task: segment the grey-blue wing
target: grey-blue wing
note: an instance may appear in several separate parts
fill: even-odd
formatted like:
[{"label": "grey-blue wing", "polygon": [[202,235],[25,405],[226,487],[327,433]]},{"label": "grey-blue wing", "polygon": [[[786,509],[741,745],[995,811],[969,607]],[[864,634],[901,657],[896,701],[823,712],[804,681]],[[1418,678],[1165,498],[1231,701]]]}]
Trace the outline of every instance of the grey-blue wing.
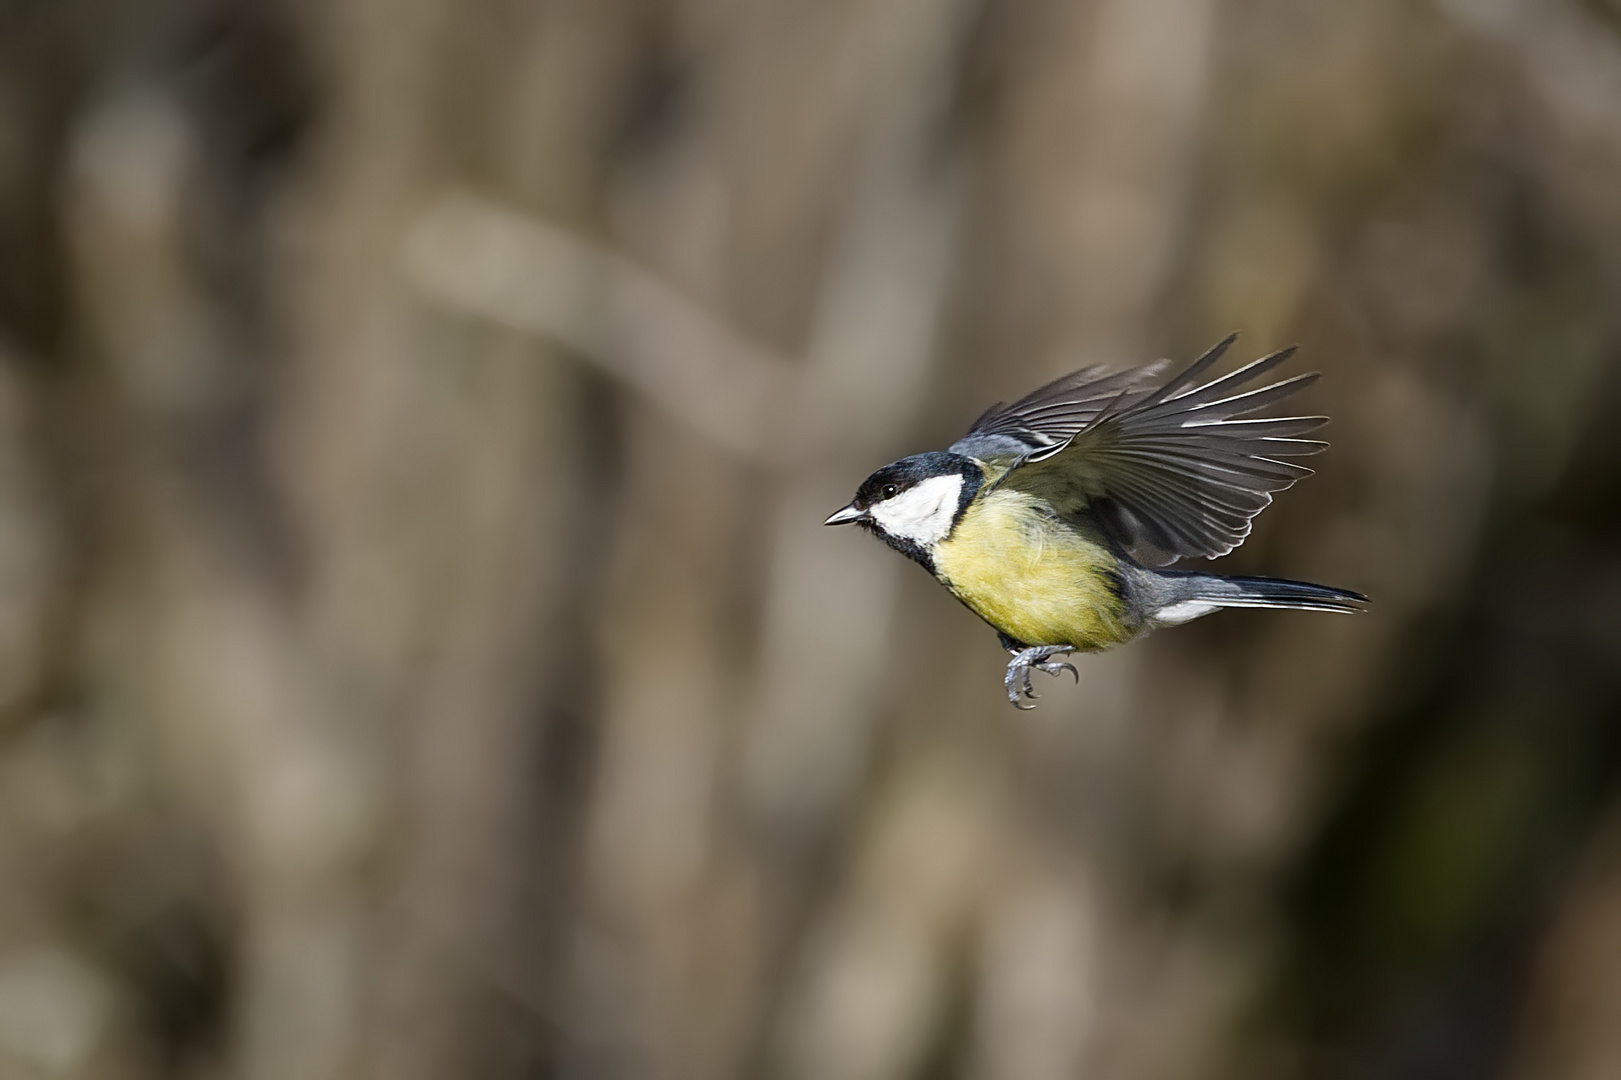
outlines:
[{"label": "grey-blue wing", "polygon": [[1098,366],[1083,368],[1052,381],[1011,404],[998,403],[989,408],[949,450],[983,461],[1005,463],[1067,443],[1124,394],[1143,394],[1169,364],[1165,360],[1131,370],[1117,373]]},{"label": "grey-blue wing", "polygon": [[991,430],[964,438],[1014,438],[1030,448],[1012,461],[1003,484],[1042,497],[1064,516],[1091,516],[1115,540],[1142,562],[1157,566],[1195,555],[1213,557],[1230,552],[1248,536],[1253,518],[1271,502],[1272,494],[1311,474],[1311,470],[1283,459],[1321,452],[1328,444],[1300,437],[1326,424],[1326,417],[1246,418],[1309,385],[1318,377],[1311,373],[1244,392],[1242,388],[1291,357],[1293,348],[1276,352],[1220,378],[1199,382],[1234,339],[1230,337],[1154,390],[1129,382],[1115,384],[1112,398],[1099,404],[1099,395],[1069,394],[1081,404],[1064,417],[1065,429],[1040,431],[1040,421],[1054,413],[1027,408],[1028,398],[1005,411],[1037,429],[1037,438],[1006,430],[1016,419],[996,414]]}]

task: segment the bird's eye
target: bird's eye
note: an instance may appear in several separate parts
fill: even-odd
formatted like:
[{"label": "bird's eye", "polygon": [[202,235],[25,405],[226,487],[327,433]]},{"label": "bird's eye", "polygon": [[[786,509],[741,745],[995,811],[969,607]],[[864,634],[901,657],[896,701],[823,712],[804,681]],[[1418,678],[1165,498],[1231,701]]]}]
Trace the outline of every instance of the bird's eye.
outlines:
[{"label": "bird's eye", "polygon": [[892,484],[887,484],[882,489],[882,494],[883,498],[888,499],[895,497],[898,493],[898,489],[896,485]]}]

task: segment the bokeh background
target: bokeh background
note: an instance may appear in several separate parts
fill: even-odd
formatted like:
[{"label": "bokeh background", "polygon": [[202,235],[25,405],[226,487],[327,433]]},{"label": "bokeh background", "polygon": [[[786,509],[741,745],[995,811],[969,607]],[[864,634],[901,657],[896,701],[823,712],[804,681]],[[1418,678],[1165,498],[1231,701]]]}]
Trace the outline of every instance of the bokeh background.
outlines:
[{"label": "bokeh background", "polygon": [[[1621,4],[1606,0],[3,0],[0,4],[0,1076],[26,1078],[793,1080],[1604,1080],[1621,1074]],[[1244,359],[1295,341],[1322,379],[1299,404],[1335,417],[1318,475],[1283,496],[1225,565],[1367,591],[1367,616],[1230,612],[1081,663],[1081,686],[1044,681],[1037,711],[1008,708],[996,638],[916,568],[863,535],[819,526],[877,464],[951,441],[982,408],[1083,363],[1187,359],[1236,328]]]}]

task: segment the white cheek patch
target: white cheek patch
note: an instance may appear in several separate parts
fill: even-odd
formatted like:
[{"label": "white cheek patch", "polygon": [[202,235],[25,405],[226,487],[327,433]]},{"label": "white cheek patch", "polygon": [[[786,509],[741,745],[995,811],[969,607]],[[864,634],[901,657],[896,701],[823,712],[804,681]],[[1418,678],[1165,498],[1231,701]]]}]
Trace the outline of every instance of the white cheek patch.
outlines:
[{"label": "white cheek patch", "polygon": [[869,510],[875,522],[890,535],[913,541],[925,547],[938,543],[949,534],[958,507],[964,480],[960,474],[949,474],[925,479],[894,498],[876,504]]}]

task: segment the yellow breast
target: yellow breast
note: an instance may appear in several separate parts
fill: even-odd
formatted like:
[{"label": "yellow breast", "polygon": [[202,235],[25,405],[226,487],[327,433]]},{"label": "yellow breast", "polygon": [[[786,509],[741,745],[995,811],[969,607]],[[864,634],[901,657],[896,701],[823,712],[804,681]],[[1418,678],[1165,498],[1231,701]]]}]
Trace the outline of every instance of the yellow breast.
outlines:
[{"label": "yellow breast", "polygon": [[1029,645],[1067,644],[1088,651],[1106,648],[1135,637],[1135,628],[1127,627],[1125,605],[1111,586],[1113,555],[1103,546],[1060,522],[1045,504],[1028,494],[999,488],[972,505],[950,537],[937,546],[933,557],[937,574],[958,598],[997,629]]}]

